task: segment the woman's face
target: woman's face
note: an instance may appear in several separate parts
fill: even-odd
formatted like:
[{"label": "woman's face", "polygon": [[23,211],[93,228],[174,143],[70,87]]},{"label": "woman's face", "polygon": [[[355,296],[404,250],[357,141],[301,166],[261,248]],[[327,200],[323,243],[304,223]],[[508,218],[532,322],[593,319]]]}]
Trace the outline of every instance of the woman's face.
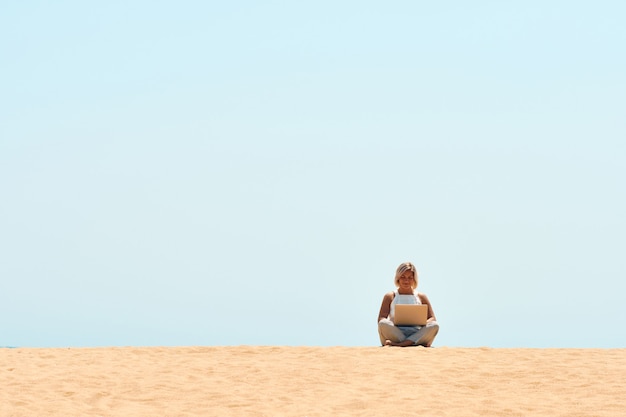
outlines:
[{"label": "woman's face", "polygon": [[413,271],[407,270],[401,275],[398,279],[399,288],[406,290],[410,290],[414,288],[416,282],[414,278],[414,274]]}]

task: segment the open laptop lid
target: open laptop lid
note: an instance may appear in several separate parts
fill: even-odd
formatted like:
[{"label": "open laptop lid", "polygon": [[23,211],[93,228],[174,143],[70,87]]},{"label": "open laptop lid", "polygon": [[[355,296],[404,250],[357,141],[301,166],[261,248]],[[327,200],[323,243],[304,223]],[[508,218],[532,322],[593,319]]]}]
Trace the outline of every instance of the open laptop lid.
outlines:
[{"label": "open laptop lid", "polygon": [[421,326],[426,325],[428,316],[428,306],[424,304],[395,304],[394,323],[397,326]]}]

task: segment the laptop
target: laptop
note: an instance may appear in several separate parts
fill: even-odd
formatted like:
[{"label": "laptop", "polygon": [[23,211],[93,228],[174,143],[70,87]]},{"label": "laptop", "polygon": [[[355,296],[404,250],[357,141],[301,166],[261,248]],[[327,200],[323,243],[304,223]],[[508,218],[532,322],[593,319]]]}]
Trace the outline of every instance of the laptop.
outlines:
[{"label": "laptop", "polygon": [[395,304],[394,323],[397,326],[422,326],[426,325],[428,316],[428,305],[422,304]]}]

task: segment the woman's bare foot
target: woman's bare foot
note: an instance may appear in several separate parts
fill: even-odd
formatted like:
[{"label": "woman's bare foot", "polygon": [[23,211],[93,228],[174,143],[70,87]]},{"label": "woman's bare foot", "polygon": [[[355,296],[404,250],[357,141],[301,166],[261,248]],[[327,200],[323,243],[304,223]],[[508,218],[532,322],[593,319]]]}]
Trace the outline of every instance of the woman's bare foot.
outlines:
[{"label": "woman's bare foot", "polygon": [[401,342],[394,342],[390,340],[386,340],[385,342],[385,346],[394,346],[403,347],[412,346],[413,344],[413,342],[409,340],[405,340]]}]

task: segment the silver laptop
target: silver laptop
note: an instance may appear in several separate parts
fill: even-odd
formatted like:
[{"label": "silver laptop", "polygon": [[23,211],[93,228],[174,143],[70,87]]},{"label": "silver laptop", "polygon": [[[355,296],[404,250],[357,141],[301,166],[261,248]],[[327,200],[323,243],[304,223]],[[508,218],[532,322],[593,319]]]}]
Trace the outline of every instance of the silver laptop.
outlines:
[{"label": "silver laptop", "polygon": [[422,326],[426,325],[428,316],[428,306],[424,304],[395,304],[394,323],[397,326]]}]

